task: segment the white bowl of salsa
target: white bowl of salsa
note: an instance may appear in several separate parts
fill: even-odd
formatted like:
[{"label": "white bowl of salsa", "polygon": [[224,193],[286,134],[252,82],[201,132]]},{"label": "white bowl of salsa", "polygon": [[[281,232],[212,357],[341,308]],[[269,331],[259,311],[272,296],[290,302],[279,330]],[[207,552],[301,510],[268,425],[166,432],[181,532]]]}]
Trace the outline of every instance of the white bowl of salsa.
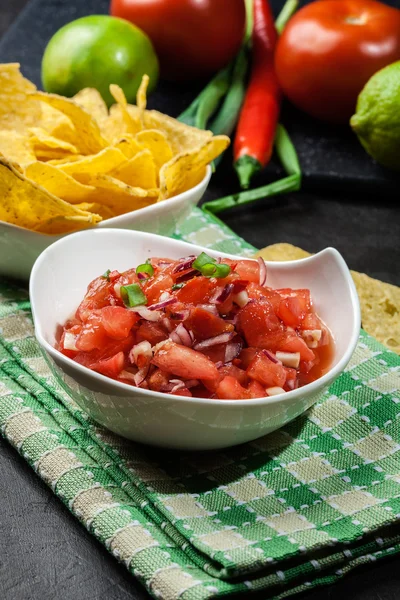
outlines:
[{"label": "white bowl of salsa", "polygon": [[95,229],[69,235],[48,247],[36,261],[31,274],[30,292],[36,337],[52,370],[64,388],[93,419],[118,434],[138,442],[165,447],[198,450],[223,448],[250,441],[272,432],[303,413],[320,398],[347,365],[356,346],[360,325],[360,312],[357,294],[347,265],[337,250],[329,247],[309,258],[287,262],[267,263],[224,254],[149,233],[112,229]]}]

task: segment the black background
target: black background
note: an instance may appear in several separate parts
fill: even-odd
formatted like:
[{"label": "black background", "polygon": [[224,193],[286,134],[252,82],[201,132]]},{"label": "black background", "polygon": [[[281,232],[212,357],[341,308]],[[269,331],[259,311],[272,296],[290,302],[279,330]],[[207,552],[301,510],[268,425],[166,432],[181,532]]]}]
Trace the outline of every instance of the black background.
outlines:
[{"label": "black background", "polygon": [[[354,137],[346,128],[330,128],[316,123],[285,105],[283,116],[299,152],[305,177],[302,191],[229,211],[220,215],[233,230],[258,248],[277,242],[289,242],[313,252],[330,245],[336,247],[343,255],[350,267],[400,286],[400,249],[399,176],[378,167],[361,150]],[[10,446],[0,439],[0,600],[113,600],[150,598],[146,592],[80,525]],[[27,0],[0,0],[0,62],[20,62],[24,74],[40,85],[40,61],[45,44],[59,26],[84,14],[107,11],[107,0],[32,0],[23,12]],[[400,599],[400,578],[399,559],[393,558],[350,574],[335,585],[301,595],[303,600],[395,600]],[[203,82],[179,90],[162,82],[148,104],[173,115],[178,114],[192,98]],[[204,199],[216,198],[238,189],[231,167],[231,157],[227,152]],[[273,162],[254,184],[261,185],[279,173],[279,167]],[[275,9],[282,5],[281,0],[275,0]],[[391,4],[400,6],[400,1],[393,0]]]}]

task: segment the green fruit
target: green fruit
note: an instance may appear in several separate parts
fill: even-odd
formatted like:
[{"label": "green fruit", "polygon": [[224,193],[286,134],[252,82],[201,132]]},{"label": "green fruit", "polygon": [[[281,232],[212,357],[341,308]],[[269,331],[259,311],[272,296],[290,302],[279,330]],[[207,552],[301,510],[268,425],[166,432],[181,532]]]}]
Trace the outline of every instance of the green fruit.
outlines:
[{"label": "green fruit", "polygon": [[42,61],[42,81],[45,91],[71,97],[84,87],[95,87],[100,93],[109,107],[114,101],[109,91],[109,84],[118,84],[123,90],[129,103],[133,103],[143,75],[147,74],[150,79],[148,92],[151,92],[157,85],[159,71],[158,60],[150,39],[144,32],[124,19],[103,15],[94,15],[77,19],[59,29],[50,40],[45,50]]},{"label": "green fruit", "polygon": [[350,124],[366,151],[380,164],[394,170],[400,170],[400,60],[378,71],[371,77],[358,96],[356,111],[350,120]]}]

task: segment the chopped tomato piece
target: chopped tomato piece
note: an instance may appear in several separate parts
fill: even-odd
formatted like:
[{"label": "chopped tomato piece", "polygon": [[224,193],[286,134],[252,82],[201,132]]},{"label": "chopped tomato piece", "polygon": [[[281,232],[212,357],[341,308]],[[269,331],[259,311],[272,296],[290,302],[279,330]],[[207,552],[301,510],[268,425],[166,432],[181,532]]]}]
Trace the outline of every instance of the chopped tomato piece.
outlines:
[{"label": "chopped tomato piece", "polygon": [[186,379],[214,380],[218,378],[218,371],[214,363],[204,355],[190,348],[171,342],[167,342],[157,350],[153,358],[152,363],[163,370]]},{"label": "chopped tomato piece", "polygon": [[94,310],[107,306],[114,303],[114,295],[112,290],[113,284],[109,282],[106,278],[101,276],[92,281],[89,285],[85,296],[78,308],[75,316],[82,321],[86,321]]},{"label": "chopped tomato piece", "polygon": [[101,309],[101,318],[102,324],[107,335],[114,339],[118,340],[125,339],[128,335],[133,326],[138,319],[138,315],[137,314],[122,307],[116,306],[108,306]]},{"label": "chopped tomato piece", "polygon": [[296,369],[288,367],[284,367],[286,372],[286,380],[284,386],[285,391],[289,391],[298,387],[298,384],[297,373]]},{"label": "chopped tomato piece", "polygon": [[284,326],[275,314],[271,303],[267,300],[262,298],[258,300],[254,300],[241,309],[238,314],[238,329],[242,331],[249,346],[268,349],[274,349],[278,346],[280,341],[284,334]]},{"label": "chopped tomato piece", "polygon": [[190,390],[186,388],[181,388],[176,391],[172,393],[175,395],[188,397],[192,397],[192,394]]},{"label": "chopped tomato piece", "polygon": [[266,298],[271,304],[276,314],[280,303],[282,299],[280,295],[275,291],[270,288],[261,286],[257,283],[250,283],[246,290],[250,299],[255,299]]},{"label": "chopped tomato piece", "polygon": [[225,359],[226,348],[227,344],[226,343],[222,344],[217,344],[197,351],[200,352],[209,358],[212,362],[217,363],[221,362],[224,363]]},{"label": "chopped tomato piece", "polygon": [[218,369],[219,378],[218,381],[205,381],[204,384],[208,389],[212,391],[216,391],[217,385],[224,377],[228,375],[233,377],[244,387],[246,387],[249,381],[249,379],[245,370],[241,369],[236,366],[231,364],[227,364]]},{"label": "chopped tomato piece", "polygon": [[296,333],[288,332],[282,339],[279,344],[279,350],[286,352],[299,352],[301,360],[306,362],[315,360],[315,355],[313,351],[309,348],[303,339],[299,337]]},{"label": "chopped tomato piece", "polygon": [[222,262],[230,265],[234,269],[241,279],[258,284],[260,279],[260,271],[258,262],[254,260],[241,260],[235,261],[228,259],[223,258]]},{"label": "chopped tomato piece", "polygon": [[249,399],[249,392],[243,387],[240,384],[235,377],[227,375],[220,381],[217,387],[216,394],[219,399]]},{"label": "chopped tomato piece", "polygon": [[251,380],[247,388],[248,391],[250,395],[250,398],[257,398],[266,397],[267,395],[265,391],[265,388],[256,380]]},{"label": "chopped tomato piece", "polygon": [[117,378],[123,369],[125,361],[124,353],[121,351],[115,355],[110,358],[102,360],[96,363],[92,367],[92,369],[102,374],[113,378]]},{"label": "chopped tomato piece", "polygon": [[241,363],[241,367],[244,369],[247,369],[250,363],[258,351],[256,348],[252,347],[247,347],[249,348],[244,348],[239,355],[239,359]]},{"label": "chopped tomato piece", "polygon": [[155,369],[154,371],[147,379],[148,384],[150,389],[154,391],[160,391],[168,385],[169,381],[169,374],[159,369]]},{"label": "chopped tomato piece", "polygon": [[144,321],[138,328],[136,336],[137,342],[147,340],[152,346],[157,344],[162,341],[167,339],[168,335],[162,327],[157,323],[149,321]]},{"label": "chopped tomato piece", "polygon": [[107,335],[103,325],[100,311],[98,310],[90,314],[86,320],[76,340],[76,346],[78,350],[87,352],[96,349],[100,349],[107,343]]},{"label": "chopped tomato piece", "polygon": [[147,298],[148,305],[150,305],[158,302],[162,293],[166,291],[170,292],[174,282],[171,276],[167,274],[161,273],[154,278],[151,278],[149,282],[145,282],[143,286],[143,290]]},{"label": "chopped tomato piece", "polygon": [[249,377],[256,380],[267,388],[276,386],[281,387],[284,385],[286,378],[285,368],[281,364],[272,362],[267,356],[260,352],[254,357],[246,371]]},{"label": "chopped tomato piece", "polygon": [[179,289],[176,295],[180,302],[197,305],[200,304],[207,303],[211,295],[215,290],[214,285],[210,279],[202,276],[197,276],[185,283],[183,287]]},{"label": "chopped tomato piece", "polygon": [[191,330],[197,340],[202,340],[214,337],[225,332],[230,332],[234,330],[234,326],[232,324],[228,323],[222,318],[214,315],[205,309],[199,308],[194,308],[190,310],[190,315],[185,322],[186,328]]}]

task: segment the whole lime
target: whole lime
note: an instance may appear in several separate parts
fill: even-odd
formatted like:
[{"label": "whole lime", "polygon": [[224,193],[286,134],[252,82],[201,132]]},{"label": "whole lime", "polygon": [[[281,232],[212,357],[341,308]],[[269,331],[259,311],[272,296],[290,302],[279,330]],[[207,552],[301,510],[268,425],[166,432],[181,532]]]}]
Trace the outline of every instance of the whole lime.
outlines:
[{"label": "whole lime", "polygon": [[350,120],[350,124],[366,151],[380,164],[394,170],[400,171],[400,60],[378,71],[371,77],[358,96],[356,111]]},{"label": "whole lime", "polygon": [[117,84],[122,88],[129,103],[134,101],[143,75],[147,74],[150,78],[149,93],[157,86],[159,70],[158,60],[151,41],[143,31],[124,19],[105,15],[94,15],[77,19],[64,26],[55,33],[48,43],[42,59],[42,83],[45,91],[70,97],[85,87],[95,87],[100,93],[109,107],[114,101],[109,91],[109,84]]}]

